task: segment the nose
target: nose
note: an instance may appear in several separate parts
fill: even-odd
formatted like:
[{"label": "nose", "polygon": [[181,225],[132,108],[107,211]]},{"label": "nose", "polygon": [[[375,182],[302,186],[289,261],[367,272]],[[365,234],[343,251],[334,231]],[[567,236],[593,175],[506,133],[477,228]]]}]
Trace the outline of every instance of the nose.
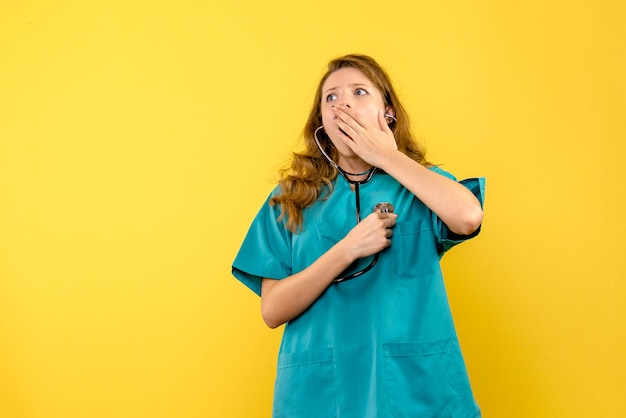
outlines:
[{"label": "nose", "polygon": [[347,107],[350,108],[351,106],[351,96],[348,94],[341,94],[338,101],[338,105],[342,106],[342,105]]}]

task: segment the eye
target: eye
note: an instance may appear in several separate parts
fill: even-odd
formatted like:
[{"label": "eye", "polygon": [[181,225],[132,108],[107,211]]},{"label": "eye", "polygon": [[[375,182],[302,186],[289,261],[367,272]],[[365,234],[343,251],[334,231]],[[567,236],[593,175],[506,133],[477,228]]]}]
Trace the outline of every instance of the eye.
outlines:
[{"label": "eye", "polygon": [[328,94],[330,95],[326,96],[326,102],[329,102],[334,100],[338,97],[334,94]]},{"label": "eye", "polygon": [[359,88],[355,90],[355,95],[365,95],[369,93],[365,90],[366,89],[361,88]]}]

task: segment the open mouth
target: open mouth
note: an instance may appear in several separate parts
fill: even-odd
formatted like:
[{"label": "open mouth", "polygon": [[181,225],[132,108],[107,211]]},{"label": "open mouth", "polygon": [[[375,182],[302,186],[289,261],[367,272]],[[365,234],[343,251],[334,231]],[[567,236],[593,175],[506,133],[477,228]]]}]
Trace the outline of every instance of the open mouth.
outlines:
[{"label": "open mouth", "polygon": [[345,131],[340,128],[339,127],[340,132],[347,137],[351,139],[351,138]]}]

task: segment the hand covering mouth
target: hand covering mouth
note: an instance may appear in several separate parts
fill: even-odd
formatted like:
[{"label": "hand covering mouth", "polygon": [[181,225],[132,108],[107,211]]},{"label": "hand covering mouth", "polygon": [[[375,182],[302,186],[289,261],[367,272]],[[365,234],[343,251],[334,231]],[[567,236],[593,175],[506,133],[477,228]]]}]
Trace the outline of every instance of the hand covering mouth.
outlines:
[{"label": "hand covering mouth", "polygon": [[350,139],[352,139],[343,129],[339,128],[339,131],[344,135]]}]

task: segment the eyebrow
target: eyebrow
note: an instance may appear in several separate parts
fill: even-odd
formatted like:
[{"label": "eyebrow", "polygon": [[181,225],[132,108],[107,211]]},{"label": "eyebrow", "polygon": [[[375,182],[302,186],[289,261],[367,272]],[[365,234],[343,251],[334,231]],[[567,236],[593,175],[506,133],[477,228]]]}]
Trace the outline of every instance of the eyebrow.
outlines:
[{"label": "eyebrow", "polygon": [[[371,85],[360,83],[353,83],[355,84],[350,84],[347,86],[352,87],[371,87]],[[338,88],[338,86],[334,86],[336,87],[329,88],[323,91],[322,94],[325,94]]]}]

